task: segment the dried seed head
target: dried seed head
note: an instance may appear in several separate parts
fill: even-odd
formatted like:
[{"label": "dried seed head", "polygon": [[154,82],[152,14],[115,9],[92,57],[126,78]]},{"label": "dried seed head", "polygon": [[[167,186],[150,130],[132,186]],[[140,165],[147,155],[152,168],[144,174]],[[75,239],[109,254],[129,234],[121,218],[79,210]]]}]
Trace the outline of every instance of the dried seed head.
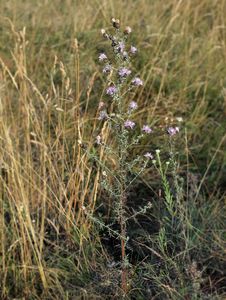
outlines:
[{"label": "dried seed head", "polygon": [[103,109],[101,108],[105,107],[105,104],[102,100],[99,104],[98,109]]},{"label": "dried seed head", "polygon": [[131,27],[127,26],[126,25],[124,32],[125,34],[129,35],[132,31]]},{"label": "dried seed head", "polygon": [[108,115],[106,111],[105,110],[101,110],[99,114],[98,120],[106,120],[108,117]]},{"label": "dried seed head", "polygon": [[120,27],[120,23],[119,19],[112,18],[112,23],[114,28],[115,27],[117,29],[121,28]]},{"label": "dried seed head", "polygon": [[104,177],[107,177],[107,172],[105,171],[103,171],[102,174]]},{"label": "dried seed head", "polygon": [[101,33],[104,38],[109,39],[109,35],[106,33],[105,29],[101,29]]},{"label": "dried seed head", "polygon": [[96,138],[96,144],[100,145],[101,143],[101,136],[99,134]]},{"label": "dried seed head", "polygon": [[179,122],[183,122],[183,118],[182,117],[178,117],[175,119]]},{"label": "dried seed head", "polygon": [[127,60],[129,56],[128,57],[128,52],[127,51],[123,51],[122,55],[124,60]]}]

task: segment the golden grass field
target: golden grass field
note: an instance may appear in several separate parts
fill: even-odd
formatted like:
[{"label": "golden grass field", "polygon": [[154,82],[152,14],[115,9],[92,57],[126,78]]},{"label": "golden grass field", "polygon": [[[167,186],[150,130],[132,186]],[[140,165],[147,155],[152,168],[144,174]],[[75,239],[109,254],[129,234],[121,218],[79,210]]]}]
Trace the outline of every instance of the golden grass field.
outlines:
[{"label": "golden grass field", "polygon": [[[98,104],[103,98],[106,84],[98,62],[98,54],[107,46],[100,33],[101,28],[110,29],[112,16],[119,18],[123,26],[130,25],[133,30],[130,39],[139,51],[132,65],[145,84],[135,95],[140,108],[135,115],[136,122],[141,125],[145,120],[156,126],[163,126],[167,119],[183,117],[179,139],[176,144],[179,163],[179,172],[184,181],[184,200],[181,211],[185,212],[186,232],[183,242],[184,250],[175,242],[170,228],[164,227],[163,210],[158,198],[162,188],[159,176],[150,168],[139,179],[129,204],[136,208],[136,201],[142,202],[145,197],[151,200],[153,207],[147,219],[149,226],[131,225],[131,236],[135,231],[140,244],[140,256],[134,256],[131,262],[131,272],[126,299],[226,299],[225,214],[226,160],[226,0],[113,0],[63,0],[23,0],[0,0],[0,240],[0,299],[123,299],[117,273],[119,269],[108,266],[115,258],[115,249],[110,236],[105,243],[98,221],[107,224],[114,204],[100,187],[101,167],[90,160],[81,143],[90,151],[96,151],[93,142],[100,128],[96,113]],[[147,140],[139,147],[151,147],[167,151],[164,136],[158,134]],[[101,150],[98,158],[115,169],[116,162]],[[164,246],[174,242],[175,249],[171,254]],[[169,233],[163,242],[161,226]],[[110,128],[103,128],[103,134],[108,137]],[[84,204],[89,210],[89,216],[83,211]],[[131,245],[132,251],[137,247]]]}]

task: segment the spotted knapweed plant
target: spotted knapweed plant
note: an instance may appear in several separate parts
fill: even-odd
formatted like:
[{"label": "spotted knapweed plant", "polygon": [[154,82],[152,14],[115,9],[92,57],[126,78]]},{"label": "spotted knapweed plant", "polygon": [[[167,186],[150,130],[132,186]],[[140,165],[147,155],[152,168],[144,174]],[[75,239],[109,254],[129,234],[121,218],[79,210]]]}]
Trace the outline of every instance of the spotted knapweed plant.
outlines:
[{"label": "spotted knapweed plant", "polygon": [[[133,30],[128,26],[122,31],[119,20],[112,19],[112,32],[108,32],[102,29],[101,33],[104,39],[109,42],[110,46],[106,50],[99,53],[98,58],[102,68],[102,72],[106,83],[104,96],[99,103],[98,110],[98,118],[100,123],[99,132],[95,138],[95,143],[101,154],[105,152],[104,161],[99,159],[97,153],[92,154],[92,158],[96,159],[102,169],[102,177],[100,181],[101,186],[108,194],[112,204],[115,221],[119,224],[119,232],[115,232],[108,226],[109,234],[116,233],[121,245],[121,286],[124,293],[127,293],[128,283],[128,276],[129,264],[127,256],[128,235],[127,230],[128,219],[135,217],[128,214],[127,204],[129,192],[132,188],[136,180],[146,168],[150,164],[154,164],[159,171],[164,180],[166,188],[165,192],[168,196],[170,206],[172,198],[170,194],[170,189],[166,180],[165,175],[161,168],[159,152],[157,149],[154,159],[151,149],[147,151],[141,150],[138,154],[133,151],[135,146],[141,142],[142,138],[153,135],[153,130],[149,124],[145,123],[140,126],[136,122],[135,113],[139,109],[136,97],[137,93],[137,89],[141,89],[144,85],[143,81],[137,73],[133,70],[131,62],[136,58],[138,51],[135,45],[129,43],[129,36]],[[170,137],[174,136],[179,130],[179,127],[168,127],[167,132]],[[140,213],[145,213],[151,206],[150,202],[146,206],[135,212],[135,216]],[[97,220],[98,225],[104,225]]]},{"label": "spotted knapweed plant", "polygon": [[[131,62],[137,55],[138,49],[127,41],[132,31],[129,25],[122,31],[119,20],[112,19],[113,33],[101,30],[102,36],[110,43],[111,47],[106,51],[99,53],[99,61],[102,66],[102,71],[106,81],[105,95],[104,100],[99,103],[98,112],[98,119],[100,120],[102,129],[108,127],[109,132],[107,140],[103,130],[96,136],[96,144],[105,152],[106,156],[115,162],[115,167],[113,168],[106,162],[101,164],[102,170],[102,174],[101,185],[108,193],[113,203],[114,211],[114,215],[120,227],[119,237],[121,241],[121,284],[123,292],[127,292],[128,269],[129,265],[126,252],[128,239],[127,230],[127,221],[132,216],[128,216],[127,207],[128,193],[137,178],[145,169],[149,162],[154,158],[150,151],[145,153],[140,153],[133,157],[133,147],[146,135],[152,135],[152,129],[149,124],[143,124],[140,129],[134,118],[134,114],[138,108],[137,99],[134,99],[137,89],[142,88],[143,84],[143,80],[132,70]],[[152,205],[148,204],[147,207],[141,208],[142,213]]]}]

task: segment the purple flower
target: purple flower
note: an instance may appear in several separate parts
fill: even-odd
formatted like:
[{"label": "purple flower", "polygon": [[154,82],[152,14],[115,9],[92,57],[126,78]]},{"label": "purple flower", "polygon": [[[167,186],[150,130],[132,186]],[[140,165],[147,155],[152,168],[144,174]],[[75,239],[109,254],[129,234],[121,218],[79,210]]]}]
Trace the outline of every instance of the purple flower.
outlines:
[{"label": "purple flower", "polygon": [[130,49],[130,53],[132,54],[136,54],[137,50],[137,48],[133,46],[131,46]]},{"label": "purple flower", "polygon": [[118,52],[123,53],[124,49],[125,49],[125,45],[124,42],[120,41],[122,42],[119,42],[116,48]]},{"label": "purple flower", "polygon": [[138,77],[137,77],[132,80],[132,84],[135,86],[142,86],[143,85],[143,81]]},{"label": "purple flower", "polygon": [[170,127],[167,129],[167,133],[171,136],[172,136],[176,135],[179,131],[179,127]]},{"label": "purple flower", "polygon": [[132,121],[128,120],[127,121],[126,120],[124,124],[125,128],[133,129],[135,125],[136,124]]},{"label": "purple flower", "polygon": [[144,158],[145,157],[149,159],[153,159],[153,155],[149,152],[148,152],[144,154]]},{"label": "purple flower", "polygon": [[113,85],[111,86],[109,86],[106,91],[106,94],[113,97],[117,92],[117,88]]},{"label": "purple flower", "polygon": [[130,75],[131,74],[131,70],[128,69],[124,67],[123,67],[119,69],[118,73],[120,77],[126,77]]},{"label": "purple flower", "polygon": [[103,61],[107,59],[107,57],[105,53],[101,53],[99,56],[99,61]]},{"label": "purple flower", "polygon": [[129,104],[129,110],[132,111],[138,108],[138,106],[136,102],[135,101],[131,101]]},{"label": "purple flower", "polygon": [[143,130],[144,132],[149,134],[150,132],[151,134],[152,130],[148,125],[144,125],[142,128],[142,132]]},{"label": "purple flower", "polygon": [[106,111],[104,110],[102,111],[100,111],[98,119],[101,120],[103,120],[108,118],[108,115]]},{"label": "purple flower", "polygon": [[111,69],[112,71],[112,66],[110,64],[106,64],[108,65],[105,65],[103,69],[103,73],[106,73],[104,74],[109,73],[110,73]]}]

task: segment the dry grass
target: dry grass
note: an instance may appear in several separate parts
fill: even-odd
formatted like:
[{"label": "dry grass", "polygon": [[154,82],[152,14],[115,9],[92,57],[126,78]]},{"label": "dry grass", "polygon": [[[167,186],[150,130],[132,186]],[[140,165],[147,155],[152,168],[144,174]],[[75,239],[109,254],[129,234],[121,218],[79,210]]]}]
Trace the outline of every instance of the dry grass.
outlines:
[{"label": "dry grass", "polygon": [[[105,47],[99,33],[102,27],[108,27],[110,18],[116,15],[124,25],[130,25],[134,32],[131,38],[140,51],[134,66],[145,82],[141,91],[134,96],[142,108],[136,116],[140,124],[145,119],[152,124],[163,124],[166,117],[184,116],[186,131],[178,148],[181,154],[181,170],[189,187],[193,186],[193,211],[200,209],[199,223],[193,225],[208,241],[208,225],[205,218],[210,215],[210,220],[221,220],[212,227],[208,256],[212,257],[219,275],[204,279],[211,282],[203,284],[214,300],[216,281],[224,281],[223,266],[226,262],[224,247],[225,237],[222,227],[221,213],[224,205],[225,172],[226,56],[226,2],[222,0],[181,0],[97,1],[49,0],[36,1],[30,0],[22,1],[0,1],[0,159],[0,255],[0,291],[2,299],[101,299],[105,286],[102,281],[99,295],[92,280],[93,272],[102,272],[101,281],[113,280],[104,268],[109,255],[101,244],[98,230],[82,208],[85,203],[92,216],[103,201],[108,204],[108,199],[99,193],[100,167],[91,162],[81,147],[80,140],[90,151],[94,151],[93,138],[98,131],[98,124],[95,117],[97,105],[103,96],[104,80],[97,65],[97,52]],[[154,299],[181,299],[176,290],[163,282],[158,283],[166,294]],[[154,141],[147,141],[146,146],[164,148],[162,137],[155,137]],[[159,180],[149,171],[142,180],[149,186]],[[205,253],[201,246],[193,259],[197,260]],[[110,159],[101,152],[99,157],[102,161]],[[149,274],[156,276],[155,271],[149,269]],[[108,137],[108,129],[104,128],[103,133]],[[203,201],[209,202],[203,209]]]}]

